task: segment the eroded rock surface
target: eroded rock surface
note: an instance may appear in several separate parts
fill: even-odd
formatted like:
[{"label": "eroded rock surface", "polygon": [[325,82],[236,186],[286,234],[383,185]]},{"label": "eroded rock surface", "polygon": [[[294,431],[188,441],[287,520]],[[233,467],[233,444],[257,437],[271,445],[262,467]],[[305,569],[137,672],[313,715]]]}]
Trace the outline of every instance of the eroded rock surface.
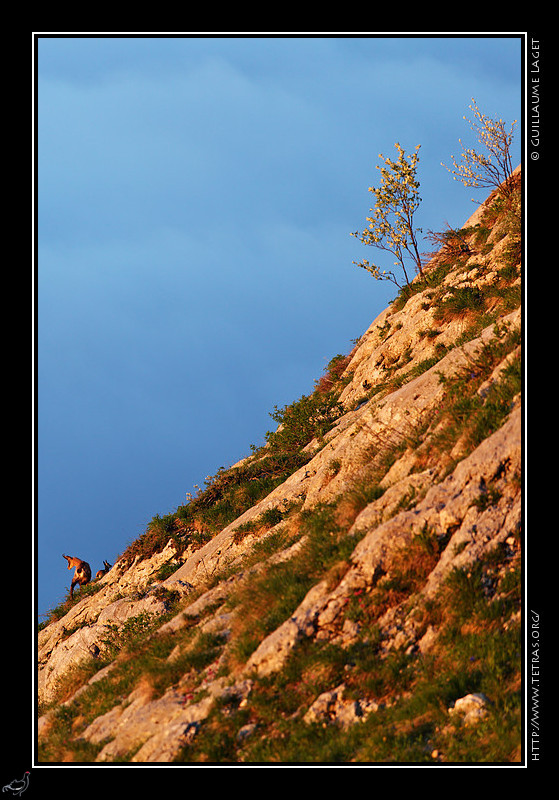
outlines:
[{"label": "eroded rock surface", "polygon": [[[47,625],[38,635],[38,700],[48,708],[39,721],[39,737],[47,737],[56,717],[62,683],[76,665],[85,664],[83,684],[62,699],[67,708],[123,668],[119,657],[106,664],[106,642],[138,620],[159,620],[149,635],[172,640],[165,664],[177,665],[200,640],[219,642],[219,655],[210,667],[190,668],[161,691],[148,679],[138,681],[132,690],[106,701],[103,712],[72,732],[75,739],[96,747],[98,763],[124,759],[137,763],[171,763],[196,737],[211,715],[247,707],[255,681],[273,679],[303,642],[329,642],[348,648],[364,635],[359,621],[347,616],[348,602],[389,582],[400,558],[427,534],[441,546],[419,587],[407,598],[384,609],[377,622],[382,659],[395,650],[422,657],[438,646],[438,622],[424,623],[420,609],[435,600],[453,569],[468,569],[499,547],[513,559],[517,554],[522,513],[521,499],[522,409],[519,395],[510,403],[505,421],[470,450],[459,437],[438,460],[430,457],[430,444],[439,430],[438,413],[445,401],[449,382],[473,368],[478,355],[521,327],[521,308],[508,310],[469,339],[462,340],[468,321],[461,314],[442,323],[427,288],[411,296],[403,308],[383,310],[361,338],[347,366],[339,400],[346,409],[323,439],[306,445],[309,461],[205,544],[178,554],[171,540],[161,552],[129,564],[120,559],[100,581],[98,591],[79,600],[62,618]],[[301,515],[325,504],[338,502],[374,474],[380,490],[353,515],[344,535],[355,545],[342,573],[317,580],[288,618],[260,640],[249,656],[226,676],[217,674],[235,645],[239,609],[227,601],[271,563],[286,563],[301,553],[306,537],[297,533]],[[344,730],[365,720],[382,707],[374,697],[352,695],[339,679],[298,714],[307,724],[337,725]],[[486,240],[494,245],[476,253],[445,277],[440,298],[460,287],[488,288],[495,284],[508,239],[494,229]],[[257,520],[268,510],[298,507],[288,545],[274,555],[251,561],[254,545],[284,529],[282,524],[241,537],[236,534],[240,525]],[[518,344],[503,356],[476,391],[483,401],[521,355]],[[474,692],[456,703],[453,712],[475,722],[487,714],[491,703]],[[258,725],[248,720],[237,733],[239,747],[258,734]],[[180,597],[179,610],[168,615],[170,594]],[[161,581],[157,576],[162,566],[175,566],[173,573]],[[482,217],[482,208],[466,224],[473,227]]]}]

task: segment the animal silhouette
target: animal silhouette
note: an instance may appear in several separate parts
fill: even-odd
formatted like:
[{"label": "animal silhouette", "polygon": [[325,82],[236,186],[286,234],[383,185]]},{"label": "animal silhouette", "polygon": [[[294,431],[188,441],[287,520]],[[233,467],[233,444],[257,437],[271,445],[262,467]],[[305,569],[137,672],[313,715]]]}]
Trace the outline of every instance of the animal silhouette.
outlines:
[{"label": "animal silhouette", "polygon": [[26,790],[29,784],[29,771],[26,771],[23,776],[22,780],[15,780],[10,783],[3,786],[2,791],[11,791],[14,796],[20,796],[22,792]]},{"label": "animal silhouette", "polygon": [[68,570],[75,566],[75,572],[71,584],[70,594],[72,599],[73,597],[74,586],[77,584],[82,587],[88,584],[91,579],[91,569],[88,563],[76,557],[70,557],[62,554],[64,558],[68,561]]},{"label": "animal silhouette", "polygon": [[108,572],[112,565],[105,560],[103,560],[104,565],[104,569],[98,570],[95,577],[96,580],[102,577]]}]

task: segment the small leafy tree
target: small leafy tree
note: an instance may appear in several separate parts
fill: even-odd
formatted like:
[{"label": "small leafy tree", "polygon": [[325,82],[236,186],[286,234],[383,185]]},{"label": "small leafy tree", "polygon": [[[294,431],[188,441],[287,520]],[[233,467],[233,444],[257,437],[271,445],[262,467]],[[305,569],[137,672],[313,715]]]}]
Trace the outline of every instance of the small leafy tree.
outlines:
[{"label": "small leafy tree", "polygon": [[[396,258],[395,265],[402,270],[406,284],[410,284],[406,262],[410,259],[417,273],[423,277],[422,265],[418,247],[417,235],[422,230],[414,228],[414,215],[421,201],[419,194],[419,182],[416,175],[419,158],[418,152],[420,145],[416,146],[414,153],[407,157],[400,143],[395,143],[399,158],[395,162],[379,153],[379,157],[384,159],[385,167],[375,167],[381,171],[381,185],[377,188],[369,186],[369,191],[375,196],[375,205],[370,210],[374,216],[367,217],[368,227],[361,234],[357,232],[351,233],[364,243],[393,254]],[[377,264],[363,260],[354,264],[370,272],[378,280],[390,280],[401,289],[401,284],[393,271],[381,269]]]},{"label": "small leafy tree", "polygon": [[480,144],[484,147],[486,152],[479,152],[472,148],[465,148],[460,138],[459,142],[463,149],[460,163],[452,156],[453,168],[447,167],[443,162],[442,164],[454,176],[454,180],[460,180],[465,186],[496,189],[505,198],[511,197],[515,190],[515,183],[512,178],[513,168],[510,150],[513,139],[513,131],[516,124],[516,119],[507,133],[503,119],[491,119],[480,112],[473,97],[472,103],[469,107],[474,113],[474,120],[468,120]]}]

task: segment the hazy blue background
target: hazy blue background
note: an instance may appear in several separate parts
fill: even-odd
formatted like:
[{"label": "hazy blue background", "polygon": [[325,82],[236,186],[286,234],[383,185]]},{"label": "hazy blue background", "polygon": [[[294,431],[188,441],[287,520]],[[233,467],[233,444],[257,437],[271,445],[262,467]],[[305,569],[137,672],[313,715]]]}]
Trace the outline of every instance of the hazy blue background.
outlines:
[{"label": "hazy blue background", "polygon": [[[364,228],[372,197],[367,187],[379,184],[378,153],[394,158],[396,140],[409,152],[421,143],[419,173],[423,201],[416,222],[426,230],[462,225],[485,195],[463,187],[439,164],[460,153],[458,138],[475,145],[466,121],[472,96],[486,114],[510,122],[521,117],[521,38],[408,38],[342,37],[199,37],[39,38],[37,92],[38,205],[37,328],[38,611],[43,614],[62,600],[71,579],[62,552],[88,560],[94,571],[118,556],[155,515],[172,512],[206,477],[246,456],[275,425],[268,413],[309,393],[334,354],[347,352],[397,292],[351,263],[373,254],[349,233]],[[521,135],[518,127],[514,163],[521,161]]]}]

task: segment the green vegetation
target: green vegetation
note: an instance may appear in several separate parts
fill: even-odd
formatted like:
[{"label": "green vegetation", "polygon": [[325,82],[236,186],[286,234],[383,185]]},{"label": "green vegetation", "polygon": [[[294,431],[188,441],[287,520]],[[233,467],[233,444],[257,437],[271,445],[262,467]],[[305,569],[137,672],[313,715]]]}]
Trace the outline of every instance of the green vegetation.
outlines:
[{"label": "green vegetation", "polygon": [[490,188],[497,191],[503,199],[507,199],[514,191],[514,186],[512,178],[513,168],[510,152],[516,120],[513,123],[508,133],[502,119],[492,119],[484,115],[478,108],[473,97],[470,107],[474,114],[474,120],[470,121],[470,125],[476,136],[478,143],[483,147],[482,151],[471,148],[464,148],[460,164],[452,155],[453,168],[449,169],[455,180],[459,180],[466,186],[478,188]]},{"label": "green vegetation", "polygon": [[[447,451],[460,439],[464,454],[470,452],[502,425],[510,412],[514,399],[520,394],[522,387],[522,373],[521,356],[519,350],[520,334],[518,330],[509,333],[506,329],[496,329],[498,336],[475,353],[469,366],[451,378],[440,377],[446,388],[445,401],[438,414],[438,425],[430,444],[433,453]],[[493,381],[482,394],[478,391],[489,377],[495,367],[508,354],[510,362],[503,368],[498,380]]]},{"label": "green vegetation", "polygon": [[[520,626],[513,621],[520,607],[522,588],[520,565],[514,549],[504,544],[468,571],[454,570],[434,600],[415,611],[423,629],[434,623],[440,628],[436,647],[423,656],[399,651],[384,652],[377,631],[378,619],[393,602],[409,599],[422,584],[445,544],[426,529],[410,550],[399,555],[389,578],[370,591],[356,591],[346,607],[345,616],[361,625],[361,637],[347,649],[328,642],[305,641],[293,652],[281,674],[255,680],[248,704],[220,701],[193,740],[176,758],[177,763],[431,763],[438,761],[465,763],[503,763],[518,760],[518,733],[521,715]],[[150,635],[153,621],[144,617],[130,621],[118,647],[119,658],[111,672],[82,693],[70,706],[57,706],[48,738],[39,745],[39,761],[93,761],[105,742],[93,745],[75,737],[97,717],[111,709],[141,683],[157,698],[171,685],[180,684],[185,696],[195,699],[200,674],[218,664],[226,642],[220,635],[198,632],[193,622],[176,634]],[[246,659],[261,639],[290,615],[312,583],[349,558],[350,550],[335,517],[335,507],[330,504],[305,515],[304,526],[310,543],[290,569],[280,563],[232,595],[230,607],[242,605],[242,629],[220,672],[227,674]],[[349,729],[303,721],[303,714],[320,693],[344,682],[348,697],[374,697],[379,710]],[[491,698],[491,713],[477,726],[466,727],[446,714],[453,700],[470,692],[481,692]],[[253,735],[243,740],[238,734],[247,723],[255,726]],[[169,659],[172,650],[180,649],[176,658]],[[68,693],[77,686],[68,682]]]},{"label": "green vegetation", "polygon": [[347,559],[356,543],[344,535],[345,531],[336,520],[334,507],[329,505],[319,505],[312,510],[300,513],[299,536],[304,542],[299,553],[289,561],[269,564],[259,575],[237,589],[228,604],[233,608],[243,607],[235,631],[232,656],[235,663],[244,663],[260,642],[290,616],[316,581],[322,579],[329,570]]},{"label": "green vegetation", "polygon": [[[423,290],[430,282],[428,273],[425,269],[424,256],[419,250],[419,235],[423,230],[414,226],[414,216],[421,202],[417,174],[420,144],[416,146],[414,153],[407,157],[400,143],[395,143],[399,158],[395,161],[380,155],[387,167],[377,166],[382,175],[380,187],[368,187],[375,199],[374,208],[370,209],[372,216],[367,217],[368,228],[351,234],[367,245],[389,253],[396,258],[395,265],[404,275],[404,284],[393,270],[382,267],[365,259],[355,264],[371,273],[376,280],[389,280],[399,287],[399,301],[404,304],[415,291]],[[491,199],[495,213],[501,214],[509,231],[514,227],[519,229],[521,216],[521,201],[519,189],[519,179],[514,176],[510,150],[516,121],[512,125],[508,133],[502,119],[492,119],[482,114],[473,98],[471,108],[475,118],[470,124],[482,149],[464,148],[460,164],[452,155],[453,167],[449,169],[455,180],[459,179],[466,186],[491,188],[493,192]],[[449,229],[441,233],[428,232],[427,238],[444,251],[443,255],[454,262],[459,254],[469,254],[470,250],[467,238],[469,231]],[[410,278],[406,265],[410,260],[415,274]],[[458,303],[468,302],[462,297]],[[480,229],[477,242],[482,234]]]},{"label": "green vegetation", "polygon": [[[362,534],[352,528],[359,512],[384,495],[382,480],[402,453],[414,454],[411,475],[433,468],[441,478],[506,421],[522,390],[521,335],[499,318],[520,305],[520,237],[516,209],[521,185],[511,179],[509,195],[493,193],[477,226],[430,235],[439,248],[428,269],[403,285],[391,307],[394,313],[421,291],[417,306],[429,314],[419,337],[431,349],[420,361],[406,344],[386,366],[383,380],[368,388],[367,397],[385,395],[433,367],[454,347],[464,346],[492,324],[494,336],[469,354],[465,368],[440,376],[442,400],[434,410],[410,422],[405,436],[393,437],[390,428],[377,434],[334,500],[303,509],[303,496],[271,507],[233,531],[235,542],[254,536],[242,559],[185,598],[159,589],[168,611],[162,618],[144,614],[108,629],[98,659],[77,665],[59,685],[50,731],[40,742],[39,761],[93,762],[104,744],[92,745],[76,737],[95,719],[113,708],[140,686],[156,698],[172,687],[185,693],[185,702],[204,697],[203,676],[238,678],[257,646],[292,615],[311,588],[321,580],[336,588],[351,567],[351,556]],[[519,760],[521,712],[521,632],[519,622],[522,590],[519,531],[465,570],[454,570],[435,596],[426,601],[420,592],[451,539],[427,526],[406,547],[392,553],[386,572],[350,594],[335,625],[358,630],[358,635],[342,646],[337,636],[304,639],[294,648],[280,673],[256,678],[247,701],[219,700],[194,737],[175,758],[178,763],[508,763]],[[199,548],[310,461],[344,412],[339,398],[349,379],[352,353],[333,357],[311,393],[269,414],[277,425],[243,462],[207,478],[204,488],[171,513],[155,516],[144,533],[123,553],[126,562],[149,557],[172,540],[179,552]],[[365,719],[347,728],[328,722],[307,723],[303,717],[319,694],[343,683],[348,699],[372,699],[379,707]],[[492,700],[490,714],[471,728],[447,713],[457,697],[480,691]],[[416,633],[413,646],[389,649],[380,633],[383,616],[392,612],[414,622]],[[492,509],[507,491],[518,486],[520,475],[497,476],[487,485],[482,484],[471,506],[481,512]],[[226,595],[197,613],[188,609],[209,586],[233,577]],[[327,480],[346,480],[346,462],[326,453]],[[93,583],[51,612],[51,620],[61,618],[79,599],[100,589]],[[226,635],[201,629],[218,610],[232,621]],[[111,663],[112,670],[79,694],[68,706],[60,706],[101,667]],[[387,514],[413,508],[423,495],[412,487]],[[388,319],[373,333],[385,343],[403,326]],[[404,171],[402,150],[399,163],[385,161],[403,179],[415,175],[416,156]],[[441,331],[458,319],[460,331],[453,342],[436,343]],[[157,631],[164,622],[184,611],[184,625],[173,633]],[[438,631],[434,645],[425,651],[416,644],[433,627]],[[158,581],[171,575],[177,564],[167,564],[157,574]],[[414,204],[418,188],[413,176],[409,199]],[[270,558],[295,544],[286,559]],[[492,250],[498,245],[498,258],[488,267]]]},{"label": "green vegetation", "polygon": [[[276,406],[270,416],[279,425],[274,431],[268,431],[265,436],[265,445],[259,448],[252,446],[253,454],[236,466],[228,469],[222,468],[215,475],[207,478],[203,489],[174,511],[163,516],[156,515],[141,536],[129,545],[122,557],[130,564],[134,558],[144,559],[163,549],[171,538],[179,553],[190,547],[198,548],[282,483],[294,472],[308,462],[316,450],[323,445],[323,438],[344,411],[337,398],[341,387],[347,382],[342,376],[351,356],[336,355],[328,364],[324,374],[315,384],[315,391],[280,409]],[[303,449],[314,442],[315,446],[313,451]]]},{"label": "green vegetation", "polygon": [[272,450],[284,454],[298,452],[315,438],[320,440],[330,429],[343,410],[340,404],[332,393],[324,394],[317,391],[309,396],[303,396],[297,401],[280,409],[276,407],[271,416],[279,425],[275,432],[267,432],[266,439]]},{"label": "green vegetation", "polygon": [[[424,627],[435,620],[442,627],[437,646],[424,657],[397,651],[384,653],[376,631],[377,620],[386,606],[378,592],[356,593],[347,609],[347,618],[357,619],[362,627],[360,639],[347,650],[327,642],[304,642],[293,653],[283,671],[272,678],[258,678],[246,707],[229,709],[226,716],[219,707],[177,761],[224,763],[431,763],[441,761],[469,763],[502,763],[518,760],[518,733],[521,715],[520,626],[512,622],[520,604],[521,584],[519,564],[503,546],[468,573],[457,571],[450,578],[435,601],[422,611]],[[380,709],[346,730],[338,725],[307,724],[301,717],[318,694],[344,682],[348,697],[374,696]],[[427,534],[417,545],[417,561],[410,556],[402,560],[400,576],[381,591],[403,595],[411,587],[420,585],[437,551],[442,545]],[[479,724],[470,728],[448,717],[447,710],[456,698],[472,692],[482,692],[492,699],[491,713]],[[254,734],[240,743],[237,733],[248,723],[256,726]]]},{"label": "green vegetation", "polygon": [[[403,273],[406,287],[410,285],[410,279],[405,265],[410,258],[416,273],[423,277],[421,258],[418,247],[418,234],[421,230],[414,227],[414,216],[420,204],[419,183],[416,176],[419,159],[418,151],[421,145],[416,146],[415,152],[407,158],[401,144],[395,143],[399,158],[396,162],[382,156],[387,167],[377,167],[381,172],[381,183],[379,187],[369,187],[369,191],[375,196],[375,206],[370,210],[373,216],[367,218],[368,226],[361,234],[357,232],[351,233],[365,244],[390,253],[396,258],[395,264]],[[378,280],[388,280],[401,287],[400,280],[392,270],[385,270],[367,260],[355,263],[369,272]]]},{"label": "green vegetation", "polygon": [[[310,460],[318,448],[324,445],[324,437],[344,411],[338,399],[342,389],[351,378],[350,373],[345,376],[353,351],[347,355],[339,354],[333,357],[311,393],[281,408],[275,407],[270,416],[277,424],[276,429],[266,433],[263,447],[250,446],[253,454],[235,467],[220,469],[215,476],[209,476],[203,489],[173,512],[153,518],[142,535],[129,545],[123,556],[130,563],[135,557],[146,558],[162,549],[171,538],[179,553],[188,548],[200,547]],[[418,279],[405,282],[392,304],[393,311],[399,311],[414,294],[425,292],[426,308],[433,307],[435,322],[442,325],[460,316],[467,324],[462,335],[462,343],[478,335],[481,329],[521,303],[521,287],[515,280],[519,272],[521,245],[519,217],[512,211],[520,204],[520,181],[511,177],[507,197],[495,192],[485,205],[482,221],[473,228],[448,229],[440,233],[429,232],[429,238],[441,248],[428,270],[421,270],[417,261]],[[411,234],[413,211],[419,203],[415,173],[418,161],[417,153],[407,162],[402,149],[398,147],[400,155],[397,163],[386,159],[389,169],[383,169],[383,190],[374,190],[379,205],[378,230],[368,244],[381,245],[373,239],[383,230],[388,231],[387,213],[396,210],[388,201],[401,205],[392,235],[401,259],[407,246],[416,254],[417,238]],[[488,254],[500,237],[487,244],[489,233],[496,230],[509,237],[508,245],[499,258],[502,264],[496,279],[482,289],[475,285],[446,286],[445,279],[451,273],[464,268],[473,253]],[[435,354],[404,373],[405,354],[386,373],[386,379],[370,388],[363,399],[393,390],[430,368],[447,353],[447,347],[439,345]],[[397,237],[394,230],[407,227],[409,241],[404,244],[402,230]],[[387,320],[381,333],[385,338],[391,333],[391,322]],[[476,269],[483,274],[485,267],[468,265],[468,271]],[[425,333],[431,337],[438,335],[432,330]]]},{"label": "green vegetation", "polygon": [[[48,737],[41,739],[38,754],[39,761],[94,761],[104,742],[94,745],[76,737],[97,717],[109,711],[141,685],[148,691],[153,699],[160,697],[168,686],[182,681],[186,696],[191,695],[185,676],[192,672],[193,676],[208,668],[216,660],[223,646],[223,640],[218,635],[199,633],[188,625],[177,635],[156,633],[156,628],[172,616],[173,611],[157,620],[146,614],[127,621],[123,629],[109,633],[101,660],[96,663],[94,668],[85,664],[74,669],[60,686],[60,700],[68,697],[99,668],[112,662],[114,666],[108,674],[92,684],[68,706],[53,705],[53,718]],[[170,659],[171,653],[178,645],[181,649],[176,658]],[[194,677],[191,682],[193,688],[196,684]]]},{"label": "green vegetation", "polygon": [[[432,763],[435,750],[439,761],[510,761],[518,757],[517,748],[520,707],[519,628],[505,623],[519,610],[521,586],[519,564],[504,545],[468,572],[454,571],[436,600],[414,611],[423,630],[433,623],[441,630],[436,651],[421,658],[402,652],[383,653],[377,621],[390,608],[404,603],[414,607],[414,600],[448,541],[425,528],[409,547],[395,555],[389,574],[367,592],[356,590],[345,608],[345,619],[361,625],[361,637],[346,650],[327,642],[303,642],[293,653],[281,674],[257,681],[247,707],[218,704],[191,744],[180,755],[177,761],[312,763],[375,762]],[[198,673],[219,661],[222,674],[235,675],[261,641],[291,615],[316,581],[327,579],[336,585],[349,567],[349,560],[357,539],[345,534],[360,510],[383,493],[377,483],[380,471],[357,483],[335,503],[323,504],[299,514],[298,538],[304,543],[296,556],[286,562],[270,563],[232,592],[225,608],[237,612],[228,650],[221,636],[198,633],[194,620],[177,635],[153,635],[152,620],[144,616],[130,621],[122,635],[107,637],[106,663],[118,654],[117,665],[108,677],[95,684],[67,709],[57,711],[53,732],[44,746],[45,760],[56,760],[56,753],[69,748],[73,758],[93,759],[100,750],[70,737],[133,690],[140,681],[148,681],[156,697],[191,673],[194,688]],[[519,385],[518,363],[513,359],[482,398],[477,390],[505,354],[514,352],[519,338],[502,327],[494,341],[474,355],[469,370],[445,380],[446,396],[436,420],[437,430],[424,440],[432,462],[459,439],[467,437],[470,448],[505,420]],[[380,704],[380,710],[347,731],[335,726],[307,725],[301,717],[319,693],[345,682],[350,697],[371,696]],[[456,697],[477,690],[491,697],[495,713],[470,730],[449,719],[445,711]],[[274,541],[261,542],[261,556],[289,543],[279,529]],[[491,485],[474,502],[485,509],[500,499]],[[257,522],[258,526],[281,522],[284,515],[273,508]],[[239,744],[238,731],[246,724],[255,724],[258,733]],[[179,647],[181,655],[169,662],[170,649]],[[66,694],[80,683],[75,678]],[[387,451],[385,468],[392,461]]]},{"label": "green vegetation", "polygon": [[38,626],[38,630],[41,630],[51,623],[64,617],[72,607],[85,597],[94,596],[103,586],[94,580],[92,582],[79,588],[79,591],[75,591],[72,598],[70,594],[70,589],[67,590],[66,597],[60,604],[49,611],[45,618]]}]

